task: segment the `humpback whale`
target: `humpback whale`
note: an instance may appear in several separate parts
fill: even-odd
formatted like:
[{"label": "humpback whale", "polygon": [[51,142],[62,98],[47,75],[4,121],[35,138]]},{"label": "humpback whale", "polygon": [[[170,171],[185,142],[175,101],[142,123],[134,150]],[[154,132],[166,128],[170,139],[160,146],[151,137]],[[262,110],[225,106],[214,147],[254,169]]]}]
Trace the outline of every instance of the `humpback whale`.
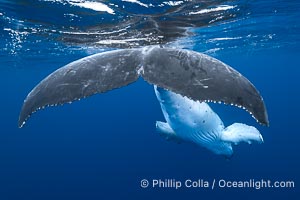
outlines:
[{"label": "humpback whale", "polygon": [[156,121],[156,128],[162,137],[168,140],[172,140],[177,142],[186,141],[195,143],[208,149],[217,154],[223,155],[227,157],[231,157],[233,153],[232,144],[237,144],[241,142],[246,142],[250,144],[254,141],[261,143],[263,142],[263,138],[259,131],[254,127],[239,123],[235,123],[225,128],[223,122],[216,113],[212,110],[208,104],[204,102],[194,101],[188,98],[156,86],[154,86],[155,92],[165,118],[166,122]]},{"label": "humpback whale", "polygon": [[[236,106],[243,108],[251,114],[256,121],[263,125],[269,125],[266,108],[262,97],[252,83],[245,77],[237,71],[223,62],[204,54],[190,50],[167,48],[156,46],[145,46],[147,47],[116,50],[100,53],[85,57],[70,63],[58,69],[41,81],[38,85],[33,88],[24,101],[20,114],[18,124],[20,128],[24,125],[27,119],[36,111],[47,106],[60,105],[93,95],[98,93],[102,93],[125,86],[136,81],[140,76],[149,83],[189,99],[192,101],[207,102],[219,102]],[[169,126],[158,123],[158,125],[162,130],[164,125],[167,130],[172,123],[168,122]],[[214,121],[222,121],[214,117]],[[203,106],[207,104],[199,104]]]}]

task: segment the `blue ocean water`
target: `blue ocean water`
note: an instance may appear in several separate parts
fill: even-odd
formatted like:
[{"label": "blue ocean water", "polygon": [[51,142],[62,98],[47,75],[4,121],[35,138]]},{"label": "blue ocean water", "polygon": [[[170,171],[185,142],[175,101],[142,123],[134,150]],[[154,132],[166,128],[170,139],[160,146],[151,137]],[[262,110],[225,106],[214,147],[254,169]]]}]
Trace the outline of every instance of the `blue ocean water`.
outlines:
[{"label": "blue ocean water", "polygon": [[[300,31],[300,2],[291,0],[231,1],[128,1],[38,0],[0,0],[0,64],[2,92],[0,103],[0,200],[19,199],[149,199],[299,199],[300,191],[299,121],[300,105],[299,81]],[[18,117],[24,98],[37,83],[54,70],[70,62],[88,55],[113,49],[135,47],[160,44],[177,48],[184,48],[206,53],[223,61],[238,70],[254,84],[264,98],[269,115],[270,127],[260,126],[245,110],[223,105],[211,105],[227,126],[235,122],[241,122],[254,126],[260,130],[264,138],[264,144],[240,144],[234,147],[234,156],[229,160],[214,154],[201,147],[186,143],[179,144],[167,141],[160,137],[155,130],[155,121],[164,120],[152,87],[142,79],[129,86],[58,107],[47,108],[34,114],[22,130],[17,127]],[[141,188],[141,182],[144,178],[150,181],[154,179],[184,181],[188,179],[195,180],[204,180],[212,184],[213,180],[245,181],[250,180],[293,181],[295,185],[291,188],[206,188],[202,187],[188,188]]]}]

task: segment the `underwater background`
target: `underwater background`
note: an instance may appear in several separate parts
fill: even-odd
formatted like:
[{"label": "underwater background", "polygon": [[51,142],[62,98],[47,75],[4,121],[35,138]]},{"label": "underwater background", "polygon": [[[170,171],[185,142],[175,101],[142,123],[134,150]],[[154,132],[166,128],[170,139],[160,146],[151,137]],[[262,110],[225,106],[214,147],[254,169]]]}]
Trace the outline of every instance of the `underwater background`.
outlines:
[{"label": "underwater background", "polygon": [[[300,199],[300,134],[299,127],[300,77],[300,2],[296,0],[227,1],[223,0],[199,1],[168,1],[124,0],[120,1],[68,0],[0,0],[0,82],[1,86],[0,113],[0,200],[105,199],[218,199],[222,198],[239,199]],[[226,126],[236,122],[246,123],[259,129],[264,138],[264,144],[240,144],[234,147],[234,156],[228,160],[196,145],[185,143],[179,144],[162,139],[155,129],[155,121],[164,119],[152,86],[141,79],[137,82],[128,86],[62,106],[48,108],[34,114],[22,129],[17,128],[18,117],[23,101],[32,88],[51,72],[70,62],[91,54],[119,48],[129,48],[157,44],[177,48],[184,48],[208,54],[228,64],[239,71],[253,83],[263,96],[269,115],[270,127],[260,126],[245,110],[223,105],[211,105],[221,118]],[[151,180],[155,179],[196,180],[202,179],[210,182],[214,179],[245,181],[249,180],[294,181],[294,188],[202,188],[141,188],[142,179]]]}]

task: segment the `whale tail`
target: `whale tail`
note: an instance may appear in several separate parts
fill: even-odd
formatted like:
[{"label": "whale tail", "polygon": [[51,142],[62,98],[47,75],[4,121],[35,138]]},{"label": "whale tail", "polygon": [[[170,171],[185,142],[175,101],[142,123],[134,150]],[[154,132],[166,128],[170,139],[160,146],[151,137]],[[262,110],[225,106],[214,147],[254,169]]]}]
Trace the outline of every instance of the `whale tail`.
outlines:
[{"label": "whale tail", "polygon": [[263,138],[259,131],[255,128],[256,127],[246,125],[241,123],[235,123],[229,126],[224,129],[221,136],[221,140],[225,142],[229,142],[234,144],[236,145],[241,142],[245,142],[249,144],[250,144],[254,141],[258,142],[259,143],[263,143]]},{"label": "whale tail", "polygon": [[40,82],[28,95],[25,100],[20,113],[18,125],[22,127],[31,114],[45,107],[50,106],[60,105],[91,96],[95,94],[102,93],[128,85],[136,81],[140,77],[150,83],[190,98],[195,101],[216,101],[234,105],[245,108],[258,121],[262,124],[268,125],[268,118],[265,105],[261,96],[252,83],[245,77],[231,67],[220,61],[206,55],[196,52],[188,50],[165,48],[161,48],[157,46],[151,46],[135,49],[126,49],[110,51],[97,54],[83,58],[68,64],[54,72]]}]

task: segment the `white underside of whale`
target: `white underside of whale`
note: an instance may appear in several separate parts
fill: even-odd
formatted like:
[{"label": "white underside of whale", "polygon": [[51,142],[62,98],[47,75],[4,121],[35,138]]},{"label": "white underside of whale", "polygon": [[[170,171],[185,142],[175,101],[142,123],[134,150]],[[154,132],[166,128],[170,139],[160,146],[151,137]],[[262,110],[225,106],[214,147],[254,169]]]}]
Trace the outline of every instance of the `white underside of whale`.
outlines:
[{"label": "white underside of whale", "polygon": [[236,144],[243,142],[251,143],[255,141],[259,143],[263,143],[263,138],[259,131],[255,127],[240,123],[235,123],[225,128],[224,124],[218,115],[212,110],[208,104],[204,102],[194,101],[188,98],[164,89],[154,86],[155,91],[157,98],[160,103],[163,114],[165,118],[166,122],[156,121],[156,127],[161,136],[169,140],[179,141],[189,141],[206,148],[217,154],[224,155],[230,157],[233,153],[232,144]]}]

